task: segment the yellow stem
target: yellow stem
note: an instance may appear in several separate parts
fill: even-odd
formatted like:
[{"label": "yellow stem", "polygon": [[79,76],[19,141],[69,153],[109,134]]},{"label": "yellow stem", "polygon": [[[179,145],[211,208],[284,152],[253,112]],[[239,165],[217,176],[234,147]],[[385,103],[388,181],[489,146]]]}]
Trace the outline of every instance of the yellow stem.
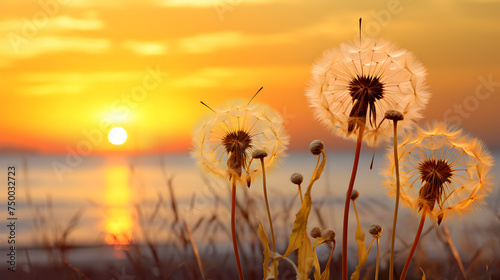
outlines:
[{"label": "yellow stem", "polygon": [[298,189],[300,196],[301,204],[303,201],[303,197],[301,189],[301,185],[299,183],[298,188]]},{"label": "yellow stem", "polygon": [[375,280],[378,280],[379,272],[379,238],[377,238],[377,252],[376,261],[376,265]]}]

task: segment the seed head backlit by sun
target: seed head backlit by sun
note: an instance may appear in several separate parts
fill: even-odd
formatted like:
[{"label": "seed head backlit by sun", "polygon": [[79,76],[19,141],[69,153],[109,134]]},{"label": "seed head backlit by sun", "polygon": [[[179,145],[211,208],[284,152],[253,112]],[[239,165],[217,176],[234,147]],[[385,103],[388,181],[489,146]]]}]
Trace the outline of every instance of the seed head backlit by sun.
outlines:
[{"label": "seed head backlit by sun", "polygon": [[121,127],[115,127],[111,129],[108,135],[109,142],[115,145],[119,145],[123,144],[126,140],[127,138],[127,134],[125,130]]}]

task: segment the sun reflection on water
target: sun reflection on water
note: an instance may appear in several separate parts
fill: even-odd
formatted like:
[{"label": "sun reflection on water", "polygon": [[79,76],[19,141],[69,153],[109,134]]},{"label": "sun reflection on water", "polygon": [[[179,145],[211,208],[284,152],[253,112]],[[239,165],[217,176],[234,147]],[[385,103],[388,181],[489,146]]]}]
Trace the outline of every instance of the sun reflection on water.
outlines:
[{"label": "sun reflection on water", "polygon": [[131,211],[133,203],[131,189],[129,185],[129,170],[126,165],[112,165],[106,168],[106,188],[104,197],[107,210],[103,223],[103,228],[105,232],[105,240],[106,244],[113,245],[118,249],[125,247],[130,244],[134,222]]}]

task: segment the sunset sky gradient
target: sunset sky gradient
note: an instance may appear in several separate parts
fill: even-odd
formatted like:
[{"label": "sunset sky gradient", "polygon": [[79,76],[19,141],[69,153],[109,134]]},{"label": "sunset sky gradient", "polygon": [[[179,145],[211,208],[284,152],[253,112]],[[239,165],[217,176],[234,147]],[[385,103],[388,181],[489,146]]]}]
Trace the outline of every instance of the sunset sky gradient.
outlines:
[{"label": "sunset sky gradient", "polygon": [[[264,88],[255,101],[268,104],[283,115],[291,138],[290,150],[304,149],[312,139],[324,139],[328,148],[341,149],[352,147],[353,142],[333,136],[315,119],[304,95],[313,62],[327,49],[358,37],[358,18],[363,17],[363,35],[387,39],[412,52],[428,69],[428,84],[433,95],[424,114],[426,120],[447,120],[461,125],[469,133],[484,140],[490,149],[500,148],[500,131],[498,123],[500,116],[500,1],[431,1],[387,0],[383,1],[271,0],[178,0],[148,1],[46,0],[37,1],[17,0],[0,1],[0,132],[0,151],[34,151],[46,154],[62,154],[79,149],[93,154],[186,152],[191,149],[192,132],[201,119],[212,112],[201,105],[200,99],[215,109],[229,99],[249,100],[260,87]],[[107,141],[107,133],[114,125],[127,129],[128,139],[124,145],[114,146]]]}]

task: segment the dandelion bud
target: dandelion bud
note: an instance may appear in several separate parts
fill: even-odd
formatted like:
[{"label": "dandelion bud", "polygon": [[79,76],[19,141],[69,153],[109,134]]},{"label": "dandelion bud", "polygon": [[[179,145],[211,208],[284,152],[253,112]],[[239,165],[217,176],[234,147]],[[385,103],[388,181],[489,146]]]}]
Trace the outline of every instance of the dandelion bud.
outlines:
[{"label": "dandelion bud", "polygon": [[353,200],[353,201],[357,199],[359,196],[359,192],[357,190],[353,190],[351,196],[351,200]]},{"label": "dandelion bud", "polygon": [[322,231],[320,227],[313,227],[310,232],[311,237],[316,238],[321,237],[322,235]]},{"label": "dandelion bud", "polygon": [[259,159],[264,158],[268,155],[266,151],[262,150],[256,150],[252,153],[252,157],[256,159]]},{"label": "dandelion bud", "polygon": [[303,180],[303,176],[299,173],[294,173],[293,175],[292,173],[291,179],[290,177],[291,182],[297,185],[300,185],[301,184]]},{"label": "dandelion bud", "polygon": [[328,240],[327,242],[331,242],[335,240],[335,238],[336,234],[334,230],[330,229],[326,229],[321,232],[321,237],[322,237]]},{"label": "dandelion bud", "polygon": [[444,217],[444,214],[442,213],[438,215],[437,218],[437,224],[440,225],[441,224]]},{"label": "dandelion bud", "polygon": [[320,140],[315,140],[311,142],[310,146],[310,150],[313,155],[318,155],[323,151],[324,147],[324,145],[322,141]]},{"label": "dandelion bud", "polygon": [[381,233],[383,230],[381,226],[379,225],[374,224],[369,227],[369,232],[373,237],[377,238],[379,238],[381,237]]},{"label": "dandelion bud", "polygon": [[404,118],[403,114],[401,112],[394,110],[387,110],[385,114],[385,118],[388,119],[398,121],[403,120]]}]

